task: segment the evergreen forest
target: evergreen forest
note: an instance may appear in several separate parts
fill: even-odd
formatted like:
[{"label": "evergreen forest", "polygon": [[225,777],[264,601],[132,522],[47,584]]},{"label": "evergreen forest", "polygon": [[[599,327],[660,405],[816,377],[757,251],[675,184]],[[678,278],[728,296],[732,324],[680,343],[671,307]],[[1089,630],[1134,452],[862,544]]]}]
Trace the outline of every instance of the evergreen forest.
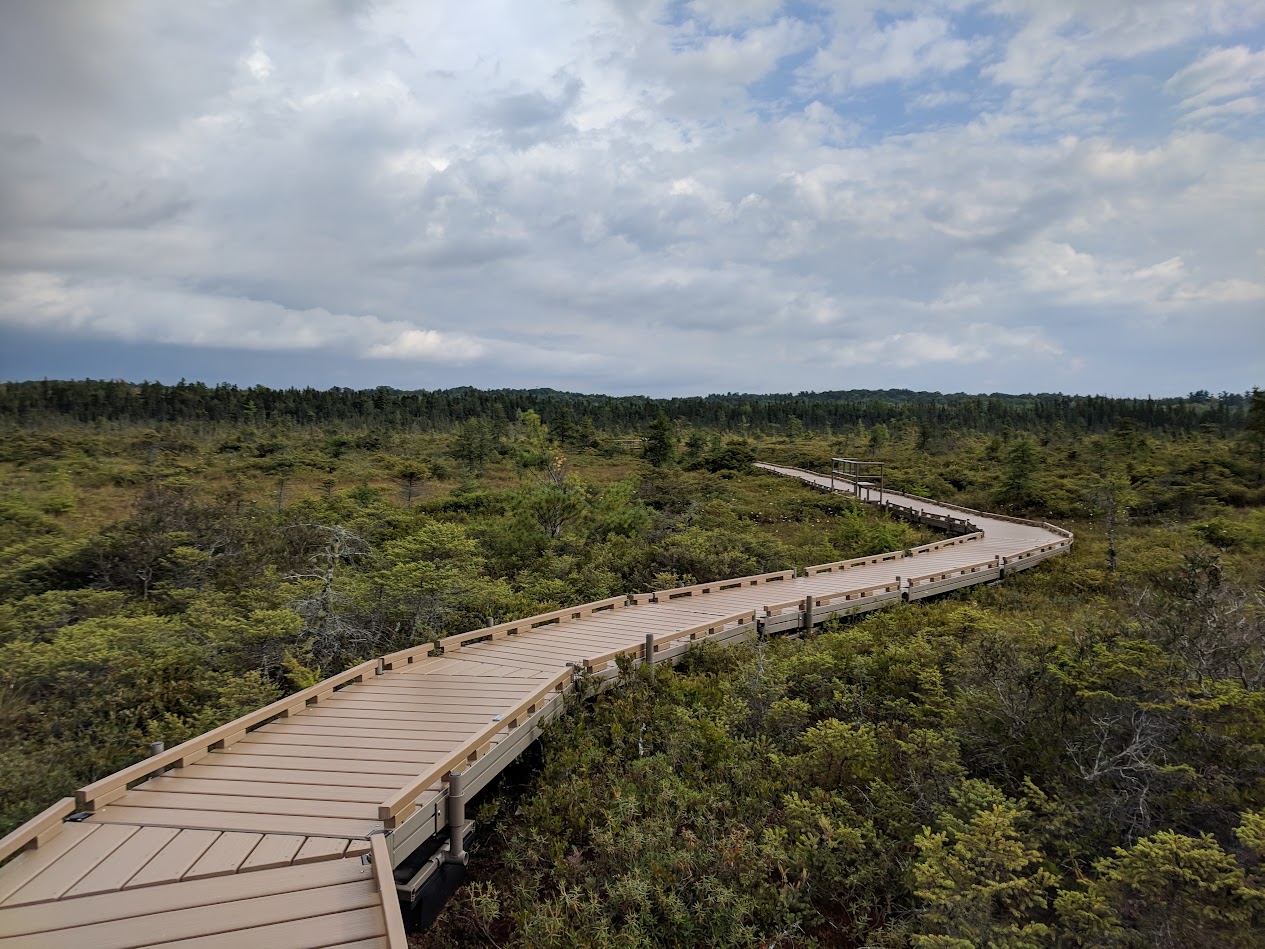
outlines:
[{"label": "evergreen forest", "polygon": [[653,400],[530,390],[367,391],[47,381],[0,385],[0,834],[77,788],[142,758],[155,740],[170,746],[370,657],[498,622],[609,596],[814,564],[916,546],[936,536],[854,501],[757,471],[756,459],[827,471],[836,455],[886,461],[888,487],[972,507],[1046,519],[1077,533],[1073,551],[1002,583],[872,613],[805,638],[700,647],[681,666],[624,668],[619,689],[577,691],[540,743],[481,797],[468,879],[419,946],[1251,947],[1265,939],[1265,392],[1150,399],[852,391]]}]

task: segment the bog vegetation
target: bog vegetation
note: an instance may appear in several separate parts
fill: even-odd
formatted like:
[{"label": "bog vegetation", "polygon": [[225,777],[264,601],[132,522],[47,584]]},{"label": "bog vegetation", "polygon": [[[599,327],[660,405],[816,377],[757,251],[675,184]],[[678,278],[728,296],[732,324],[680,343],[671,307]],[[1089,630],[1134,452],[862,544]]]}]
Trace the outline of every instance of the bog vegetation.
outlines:
[{"label": "bog vegetation", "polygon": [[1106,946],[1259,945],[1265,924],[1265,487],[1265,395],[1134,401],[837,393],[818,398],[736,396],[660,403],[545,393],[307,393],[90,383],[0,385],[0,831],[7,831],[60,796],[140,757],[151,740],[173,744],[372,655],[530,613],[636,590],[781,569],[907,547],[932,538],[852,502],[752,471],[753,458],[824,468],[833,454],[884,458],[894,487],[975,507],[1038,515],[1077,531],[1074,552],[999,586],[884,612],[808,639],[702,650],[677,670],[628,671],[624,688],[575,701],[546,737],[527,783],[488,795],[471,880],[426,939],[431,944],[567,945]]}]

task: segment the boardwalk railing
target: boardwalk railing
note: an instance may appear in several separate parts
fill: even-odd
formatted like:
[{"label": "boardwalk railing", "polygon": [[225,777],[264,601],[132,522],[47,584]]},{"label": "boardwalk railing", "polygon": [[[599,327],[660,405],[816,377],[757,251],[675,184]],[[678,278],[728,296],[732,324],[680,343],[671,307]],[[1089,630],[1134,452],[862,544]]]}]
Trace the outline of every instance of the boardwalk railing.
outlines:
[{"label": "boardwalk railing", "polygon": [[527,716],[533,715],[554,692],[564,692],[572,681],[575,670],[568,668],[546,683],[508,712],[500,716],[467,740],[454,752],[432,765],[379,805],[378,815],[387,830],[395,829],[401,819],[401,815],[412,806],[417,799],[459,767],[475,761],[484,754],[500,732],[516,730]]},{"label": "boardwalk railing", "polygon": [[794,579],[795,570],[785,570],[738,578],[732,578],[680,587],[660,590],[648,593],[632,594],[628,597],[631,604],[638,605],[649,602],[665,602],[681,598]]},{"label": "boardwalk railing", "polygon": [[[622,595],[578,606],[566,608],[440,639],[433,646],[445,653],[455,653],[465,646],[485,640],[496,641],[543,627],[578,620],[596,613],[625,608],[628,604],[628,598]],[[408,654],[416,654],[422,647],[404,651]]]},{"label": "boardwalk railing", "polygon": [[985,535],[981,530],[973,533],[960,536],[911,548],[908,552],[908,556],[917,556],[954,546],[981,540]]},{"label": "boardwalk railing", "polygon": [[328,698],[339,688],[375,675],[379,667],[377,659],[360,664],[308,688],[225,724],[213,730],[153,756],[80,789],[76,794],[79,807],[88,811],[96,810],[126,793],[129,784],[148,778],[158,771],[170,767],[184,767],[205,757],[212,751],[229,747],[245,736],[248,730],[277,718],[293,715]]},{"label": "boardwalk railing", "polygon": [[1070,547],[1072,543],[1072,537],[1067,537],[1059,541],[1035,547],[1028,550],[1001,558],[1003,566],[1009,571],[1013,571],[1025,569],[1034,565],[1038,562],[1056,554],[1061,553]]},{"label": "boardwalk railing", "polygon": [[756,611],[749,610],[689,627],[682,627],[654,636],[648,635],[645,644],[611,651],[585,660],[585,665],[589,672],[601,672],[621,656],[654,660],[654,656],[663,646],[683,640],[693,642],[713,636],[727,629],[755,622]]},{"label": "boardwalk railing", "polygon": [[813,566],[805,568],[805,576],[812,576],[833,572],[841,572],[851,568],[867,566],[901,560],[906,554],[902,551],[895,551],[872,556],[854,558],[847,560]]},{"label": "boardwalk railing", "polygon": [[68,797],[62,799],[19,827],[0,841],[0,863],[21,851],[38,849],[58,834],[66,817],[74,813],[76,809],[76,798]]}]

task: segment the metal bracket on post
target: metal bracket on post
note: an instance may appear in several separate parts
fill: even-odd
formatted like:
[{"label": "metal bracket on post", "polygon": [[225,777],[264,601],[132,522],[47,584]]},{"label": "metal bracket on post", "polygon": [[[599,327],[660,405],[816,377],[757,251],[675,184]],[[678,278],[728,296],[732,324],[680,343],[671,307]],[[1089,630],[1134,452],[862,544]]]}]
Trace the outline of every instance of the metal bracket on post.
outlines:
[{"label": "metal bracket on post", "polygon": [[654,635],[647,633],[645,640],[645,662],[649,664],[653,665],[655,661],[654,656]]},{"label": "metal bracket on post", "polygon": [[449,846],[445,862],[459,864],[465,866],[468,862],[468,855],[464,849],[464,837],[466,822],[465,808],[466,800],[462,785],[463,772],[451,772],[448,777],[447,819],[449,835]]}]

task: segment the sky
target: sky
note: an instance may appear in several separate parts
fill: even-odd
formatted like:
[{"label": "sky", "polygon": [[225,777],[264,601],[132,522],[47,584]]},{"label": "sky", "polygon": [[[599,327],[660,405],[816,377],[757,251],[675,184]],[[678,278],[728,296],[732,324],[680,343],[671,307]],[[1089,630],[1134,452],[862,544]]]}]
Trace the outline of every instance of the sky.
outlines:
[{"label": "sky", "polygon": [[0,9],[0,379],[83,378],[428,389],[464,385],[660,395],[878,388],[1163,396],[1265,386],[1265,4],[1257,0],[465,0],[250,0],[5,0]]}]

